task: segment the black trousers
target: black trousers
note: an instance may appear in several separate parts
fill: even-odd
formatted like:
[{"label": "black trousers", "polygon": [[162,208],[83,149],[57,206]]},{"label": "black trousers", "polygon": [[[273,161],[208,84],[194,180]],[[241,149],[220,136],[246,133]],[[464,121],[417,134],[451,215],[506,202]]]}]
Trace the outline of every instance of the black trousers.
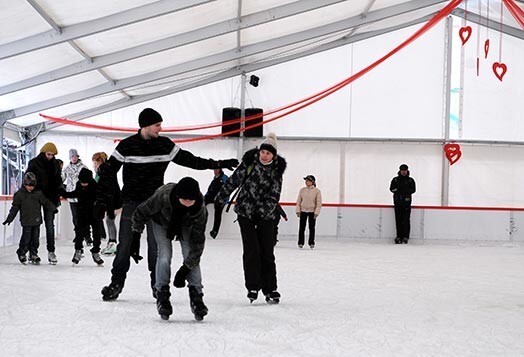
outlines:
[{"label": "black trousers", "polygon": [[255,290],[257,291],[261,289],[265,295],[277,289],[276,266],[274,252],[274,241],[273,220],[262,220],[254,221],[238,215],[238,221],[241,233],[243,246],[243,262],[245,282],[245,287],[249,290]]},{"label": "black trousers", "polygon": [[19,244],[19,248],[17,251],[17,255],[25,255],[29,251],[31,255],[37,255],[39,245],[40,225],[36,225],[34,226],[22,226],[22,235]]},{"label": "black trousers", "polygon": [[298,245],[304,245],[305,237],[305,233],[306,221],[309,221],[309,232],[308,245],[315,245],[315,226],[316,220],[314,216],[314,212],[300,212],[299,228],[299,232]]},{"label": "black trousers", "polygon": [[395,204],[394,208],[395,210],[395,220],[396,224],[397,238],[409,238],[410,232],[410,221],[411,205],[399,204]]},{"label": "black trousers", "polygon": [[86,217],[83,215],[79,215],[77,223],[74,229],[75,231],[75,236],[74,240],[75,250],[79,250],[83,248],[83,242],[88,239],[90,235],[92,229],[93,245],[90,251],[93,253],[100,253],[101,238],[101,234],[100,227],[102,221],[94,218],[95,217]]},{"label": "black trousers", "polygon": [[[112,271],[111,269],[112,276],[111,281],[118,284],[124,285],[125,280],[130,267],[130,252],[132,237],[131,219],[134,212],[140,202],[124,202],[120,221],[117,250],[116,255],[113,261]],[[147,236],[147,246],[148,270],[150,271],[151,287],[153,287],[155,283],[155,271],[157,256],[157,246],[153,230],[151,220],[146,224]]]},{"label": "black trousers", "polygon": [[211,202],[206,201],[205,203],[207,207],[207,205],[212,203],[214,206],[214,218],[212,231],[214,231],[218,233],[221,225],[222,215],[224,205],[214,203],[214,201],[209,201]]}]

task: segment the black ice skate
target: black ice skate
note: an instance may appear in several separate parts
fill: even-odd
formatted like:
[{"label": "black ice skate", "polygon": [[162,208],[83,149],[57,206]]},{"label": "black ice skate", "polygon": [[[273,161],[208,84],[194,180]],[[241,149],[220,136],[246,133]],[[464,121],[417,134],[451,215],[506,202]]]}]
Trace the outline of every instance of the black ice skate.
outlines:
[{"label": "black ice skate", "polygon": [[105,301],[109,301],[116,300],[121,292],[122,292],[123,286],[123,285],[115,283],[111,283],[110,285],[103,287],[102,292],[101,290],[102,295],[102,299]]},{"label": "black ice skate", "polygon": [[258,297],[258,291],[256,290],[249,290],[247,296],[251,303],[257,299]]},{"label": "black ice skate", "polygon": [[266,297],[266,302],[269,304],[278,304],[281,296],[276,290],[265,295]]},{"label": "black ice skate", "polygon": [[194,315],[195,319],[198,321],[202,321],[207,314],[208,313],[208,309],[204,303],[203,300],[203,293],[198,293],[198,292],[195,287],[191,286],[190,285],[189,290],[190,302],[191,310]]},{"label": "black ice skate", "polygon": [[75,250],[75,252],[72,259],[73,264],[78,264],[82,258],[82,251],[80,250]]},{"label": "black ice skate", "polygon": [[35,265],[39,265],[41,261],[41,259],[38,255],[34,254],[30,254],[29,261],[31,264]]},{"label": "black ice skate", "polygon": [[170,295],[169,286],[163,286],[158,290],[157,291],[157,309],[158,313],[163,320],[168,320],[170,315],[172,314],[172,306],[169,300]]},{"label": "black ice skate", "polygon": [[401,244],[402,243],[402,239],[400,238],[395,238],[394,242],[396,243],[394,244]]},{"label": "black ice skate", "polygon": [[402,241],[403,244],[408,244],[408,242],[409,238],[403,238]]},{"label": "black ice skate", "polygon": [[92,253],[92,257],[94,262],[99,266],[102,266],[104,264],[104,260],[101,258],[99,253]]},{"label": "black ice skate", "polygon": [[54,265],[58,264],[57,263],[57,258],[55,252],[48,252],[48,260],[49,264]]},{"label": "black ice skate", "polygon": [[22,254],[21,252],[17,251],[17,255],[18,259],[19,260],[21,264],[26,265],[27,261],[27,257],[26,254]]}]

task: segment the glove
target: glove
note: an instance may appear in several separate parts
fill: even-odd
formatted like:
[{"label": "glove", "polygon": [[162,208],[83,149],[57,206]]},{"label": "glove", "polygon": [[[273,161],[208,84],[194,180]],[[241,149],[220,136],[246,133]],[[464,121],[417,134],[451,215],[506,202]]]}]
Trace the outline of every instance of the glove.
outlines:
[{"label": "glove", "polygon": [[130,256],[135,262],[138,265],[139,261],[143,259],[143,257],[139,255],[140,249],[140,239],[141,233],[137,232],[133,232],[131,244],[130,249]]},{"label": "glove", "polygon": [[298,219],[299,217],[300,219],[300,214],[301,216],[300,212],[297,212],[296,214]]},{"label": "glove", "polygon": [[95,201],[93,209],[93,214],[95,219],[97,220],[101,220],[105,217],[104,216],[106,209],[106,204],[100,201]]},{"label": "glove", "polygon": [[288,217],[287,216],[283,218],[285,219],[283,220],[288,221]]},{"label": "glove", "polygon": [[2,224],[5,225],[9,225],[11,222],[6,219]]},{"label": "glove", "polygon": [[116,219],[115,218],[115,214],[114,210],[109,210],[108,208],[107,213],[107,217],[112,220]]},{"label": "glove", "polygon": [[175,287],[179,288],[183,288],[185,285],[185,281],[187,276],[191,270],[184,265],[182,265],[177,272],[174,279],[173,284]]},{"label": "glove", "polygon": [[239,165],[239,161],[236,159],[226,159],[228,160],[223,160],[219,161],[219,164],[220,168],[225,168],[233,171],[235,167],[236,167]]}]

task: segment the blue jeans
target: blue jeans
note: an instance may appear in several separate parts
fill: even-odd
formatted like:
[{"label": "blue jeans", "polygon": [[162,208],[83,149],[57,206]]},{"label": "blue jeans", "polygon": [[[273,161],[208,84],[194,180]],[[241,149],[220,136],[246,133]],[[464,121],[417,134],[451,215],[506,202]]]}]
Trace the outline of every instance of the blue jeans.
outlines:
[{"label": "blue jeans", "polygon": [[47,251],[50,252],[55,252],[55,237],[54,222],[55,214],[52,209],[49,209],[44,206],[43,209],[43,214],[46,233],[46,241]]},{"label": "blue jeans", "polygon": [[[130,267],[130,250],[133,233],[131,226],[131,219],[134,212],[137,207],[141,202],[124,202],[122,209],[119,230],[118,242],[116,255],[113,262],[113,266],[111,271],[112,275],[111,281],[117,284],[124,285],[125,280]],[[155,271],[157,252],[157,247],[151,221],[146,224],[147,236],[148,255],[147,253],[148,268],[150,272],[151,286],[155,286]]]},{"label": "blue jeans", "polygon": [[[169,286],[171,281],[171,262],[173,249],[172,240],[168,239],[166,233],[166,228],[156,223],[151,221],[158,249],[156,267],[156,282],[155,286],[158,291],[163,286]],[[198,293],[201,293],[203,287],[200,266],[198,265],[190,271],[187,277],[188,285],[195,287]],[[183,239],[179,241],[181,246],[183,259],[185,259],[189,253],[190,247],[188,240],[188,236],[185,231],[183,234]]]}]

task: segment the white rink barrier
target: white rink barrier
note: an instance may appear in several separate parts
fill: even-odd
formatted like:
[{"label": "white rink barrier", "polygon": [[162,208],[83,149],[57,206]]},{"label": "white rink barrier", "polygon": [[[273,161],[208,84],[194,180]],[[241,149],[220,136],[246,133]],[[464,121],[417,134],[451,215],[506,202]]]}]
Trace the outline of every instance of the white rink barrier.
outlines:
[{"label": "white rink barrier", "polygon": [[[485,243],[524,243],[524,223],[524,208],[449,207],[413,206],[411,214],[411,226],[410,243],[423,243],[476,242]],[[361,241],[392,241],[395,236],[395,223],[393,206],[386,205],[324,204],[316,225],[316,234],[318,239],[327,238]],[[70,209],[68,201],[62,201],[55,223],[56,238],[72,240],[74,235]],[[288,221],[281,220],[279,226],[279,239],[290,240],[297,240],[298,222],[293,203],[282,203],[283,207],[288,216]],[[239,239],[240,234],[233,205],[229,212],[223,212],[222,224],[218,238],[230,238]],[[21,232],[18,215],[10,226],[1,226],[0,248],[18,244]],[[8,196],[0,196],[0,218],[4,221],[11,206],[12,198]],[[213,218],[213,205],[208,205],[209,215],[207,233],[211,230]],[[41,244],[45,244],[45,229],[43,225],[40,232]],[[119,215],[117,215],[117,228],[119,221]],[[308,233],[306,226],[306,238]]]}]

